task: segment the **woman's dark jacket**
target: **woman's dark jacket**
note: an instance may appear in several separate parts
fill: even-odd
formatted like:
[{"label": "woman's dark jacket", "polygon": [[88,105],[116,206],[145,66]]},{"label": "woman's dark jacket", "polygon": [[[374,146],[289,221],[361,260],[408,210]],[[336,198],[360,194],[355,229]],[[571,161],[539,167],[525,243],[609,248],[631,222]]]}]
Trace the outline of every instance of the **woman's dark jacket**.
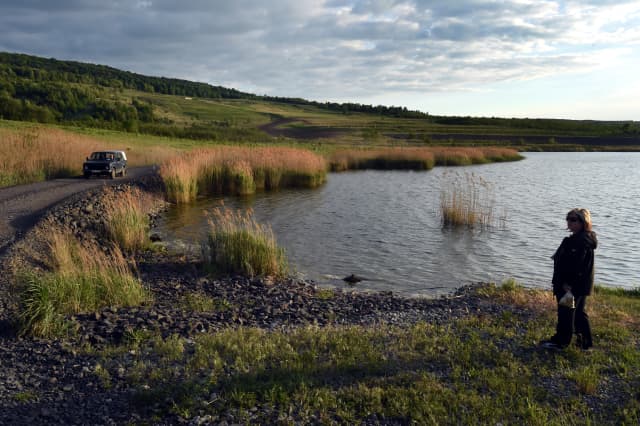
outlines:
[{"label": "woman's dark jacket", "polygon": [[560,295],[564,294],[563,285],[569,285],[573,294],[577,296],[591,295],[594,283],[594,251],[597,247],[597,238],[594,232],[586,231],[582,231],[565,238],[553,256],[554,263],[553,282],[553,291],[555,295]]}]

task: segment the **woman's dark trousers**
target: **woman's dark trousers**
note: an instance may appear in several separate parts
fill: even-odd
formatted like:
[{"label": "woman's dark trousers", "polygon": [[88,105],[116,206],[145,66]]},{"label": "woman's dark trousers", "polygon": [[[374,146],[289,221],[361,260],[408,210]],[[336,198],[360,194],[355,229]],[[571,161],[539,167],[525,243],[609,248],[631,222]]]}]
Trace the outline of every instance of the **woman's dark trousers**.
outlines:
[{"label": "woman's dark trousers", "polygon": [[[579,345],[584,349],[590,348],[593,344],[591,331],[588,314],[585,310],[587,296],[577,296],[575,299],[576,308],[570,308],[558,305],[558,320],[556,334],[552,340],[559,345],[566,346],[570,344],[574,330],[577,336]],[[559,300],[561,296],[556,297]]]}]

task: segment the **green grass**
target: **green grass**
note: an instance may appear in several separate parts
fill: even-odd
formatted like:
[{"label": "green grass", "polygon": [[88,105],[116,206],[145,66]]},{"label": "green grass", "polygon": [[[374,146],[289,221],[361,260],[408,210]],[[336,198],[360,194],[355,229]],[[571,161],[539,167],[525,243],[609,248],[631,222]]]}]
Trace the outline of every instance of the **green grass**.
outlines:
[{"label": "green grass", "polygon": [[105,189],[105,195],[103,199],[103,204],[106,211],[105,230],[110,239],[119,247],[126,252],[130,253],[147,248],[150,244],[149,234],[150,222],[148,212],[155,202],[151,195],[136,188],[126,187],[121,190]]},{"label": "green grass", "polygon": [[19,323],[21,333],[44,337],[60,336],[70,332],[69,325],[65,318],[70,315],[83,312],[90,312],[106,306],[133,306],[148,301],[150,297],[147,291],[133,274],[130,266],[116,246],[107,254],[96,244],[81,244],[71,233],[51,228],[49,236],[47,258],[49,269],[44,271],[22,270],[17,273],[16,280],[19,291]]},{"label": "green grass", "polygon": [[187,293],[180,298],[180,306],[186,310],[196,312],[223,312],[227,311],[231,308],[231,304],[226,300],[221,300],[213,298],[205,294],[206,293]]},{"label": "green grass", "polygon": [[[561,352],[551,352],[537,347],[537,341],[554,333],[555,309],[551,292],[524,289],[512,281],[499,286],[487,286],[478,293],[486,302],[517,307],[494,316],[482,312],[442,325],[421,323],[404,327],[379,326],[307,327],[285,332],[250,328],[228,329],[216,333],[200,335],[189,341],[175,337],[149,341],[135,368],[126,373],[131,384],[138,389],[134,402],[142,412],[156,403],[156,409],[146,413],[160,418],[170,413],[190,418],[207,414],[220,421],[229,413],[240,423],[309,423],[352,424],[371,422],[413,424],[637,424],[640,417],[640,378],[639,323],[640,301],[635,296],[600,294],[594,297],[591,311],[597,347],[587,354],[573,347]],[[108,360],[109,368],[118,368],[118,358]],[[523,308],[533,311],[531,315],[519,315]],[[268,409],[263,418],[261,409]]]},{"label": "green grass", "polygon": [[209,222],[209,231],[206,243],[203,246],[204,263],[210,270],[220,273],[242,274],[248,276],[254,276],[258,275],[282,277],[288,274],[288,263],[284,249],[278,246],[273,233],[270,227],[256,222],[250,212],[235,212],[221,207],[211,212]]}]

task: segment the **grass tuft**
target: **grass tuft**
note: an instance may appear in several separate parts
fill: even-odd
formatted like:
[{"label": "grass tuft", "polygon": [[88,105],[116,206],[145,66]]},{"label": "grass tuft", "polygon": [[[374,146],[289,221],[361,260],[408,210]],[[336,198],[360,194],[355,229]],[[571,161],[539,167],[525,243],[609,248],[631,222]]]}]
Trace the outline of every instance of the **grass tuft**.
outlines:
[{"label": "grass tuft", "polygon": [[403,169],[418,170],[429,170],[435,166],[435,158],[433,153],[427,149],[419,148],[387,148],[383,149],[355,150],[353,149],[335,151],[330,157],[329,161],[331,170],[337,172],[349,170],[368,169],[393,170]]},{"label": "grass tuft", "polygon": [[440,198],[440,209],[443,227],[473,227],[477,226],[484,228],[491,226],[494,220],[494,195],[492,185],[481,177],[471,173],[460,174],[446,174]]},{"label": "grass tuft", "polygon": [[111,188],[105,189],[104,206],[106,210],[106,231],[110,239],[122,249],[127,252],[134,252],[148,247],[149,241],[150,220],[147,212],[151,209],[155,202],[154,198],[149,194],[136,188],[128,187],[123,190],[115,190]]},{"label": "grass tuft", "polygon": [[221,207],[213,210],[209,216],[209,231],[207,241],[203,248],[204,261],[212,270],[222,273],[235,273],[250,276],[262,275],[284,277],[288,271],[288,264],[284,250],[277,245],[274,234],[270,227],[256,222],[251,211],[244,212],[234,211]]},{"label": "grass tuft", "polygon": [[138,305],[149,299],[149,294],[142,286],[139,280],[132,274],[130,265],[117,247],[112,248],[110,253],[105,253],[102,248],[94,244],[81,244],[71,233],[53,228],[48,235],[48,261],[50,270],[42,272],[30,271],[22,271],[17,274],[17,279],[20,290],[20,310],[19,317],[21,333],[44,337],[58,336],[68,331],[65,316],[83,312],[91,312],[105,306],[129,306]]}]

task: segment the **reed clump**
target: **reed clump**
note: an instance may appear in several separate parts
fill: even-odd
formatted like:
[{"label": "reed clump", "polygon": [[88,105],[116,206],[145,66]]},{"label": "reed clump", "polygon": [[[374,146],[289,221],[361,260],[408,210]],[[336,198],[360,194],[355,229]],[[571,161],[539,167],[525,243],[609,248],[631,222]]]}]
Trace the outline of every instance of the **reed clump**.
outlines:
[{"label": "reed clump", "polygon": [[123,189],[119,190],[111,188],[106,188],[103,203],[106,214],[105,230],[110,240],[123,250],[130,253],[146,248],[149,244],[150,219],[147,212],[151,210],[157,201],[152,195],[137,188],[127,186]]},{"label": "reed clump", "polygon": [[390,170],[400,169],[421,170],[429,170],[435,166],[435,158],[433,153],[426,149],[420,148],[402,148],[393,148],[360,150],[352,149],[335,151],[330,157],[330,169],[337,172],[349,170],[367,169]]},{"label": "reed clump", "polygon": [[67,332],[68,326],[65,320],[66,316],[82,312],[90,312],[106,306],[136,306],[150,299],[150,295],[133,273],[134,268],[117,247],[112,247],[107,253],[95,243],[81,243],[68,231],[53,226],[48,229],[46,263],[49,270],[38,272],[31,270],[17,272],[17,280],[20,291],[20,307],[19,318],[21,333],[44,337],[58,336]]},{"label": "reed clump", "polygon": [[160,169],[160,174],[165,184],[168,199],[173,202],[184,203],[192,201],[200,194],[248,195],[260,190],[272,190],[289,187],[316,187],[325,182],[327,166],[324,158],[306,150],[282,147],[259,147],[255,148],[223,146],[207,149],[197,149],[172,158],[164,162]]},{"label": "reed clump", "polygon": [[495,200],[492,185],[480,176],[470,173],[445,175],[440,197],[440,210],[443,227],[458,227],[463,226],[474,227],[478,226],[482,228],[490,226],[493,222]]},{"label": "reed clump", "polygon": [[436,166],[457,166],[479,164],[500,161],[515,161],[523,158],[516,150],[507,148],[485,147],[423,147],[419,148],[409,147],[395,147],[397,148],[374,149],[348,149],[338,150],[331,154],[329,161],[330,169],[337,172],[349,170],[364,169],[400,170],[404,169],[419,170],[428,170]]},{"label": "reed clump", "polygon": [[288,264],[284,249],[278,246],[272,230],[269,226],[258,223],[254,218],[251,209],[245,212],[239,211],[233,211],[222,206],[213,210],[209,214],[209,230],[206,242],[203,246],[204,263],[212,270],[219,273],[241,274],[248,276],[265,276],[284,277],[288,272]]},{"label": "reed clump", "polygon": [[436,157],[436,165],[443,166],[461,166],[479,164],[484,164],[492,162],[513,161],[517,161],[523,158],[516,150],[508,148],[490,147],[436,147],[430,148]]}]

